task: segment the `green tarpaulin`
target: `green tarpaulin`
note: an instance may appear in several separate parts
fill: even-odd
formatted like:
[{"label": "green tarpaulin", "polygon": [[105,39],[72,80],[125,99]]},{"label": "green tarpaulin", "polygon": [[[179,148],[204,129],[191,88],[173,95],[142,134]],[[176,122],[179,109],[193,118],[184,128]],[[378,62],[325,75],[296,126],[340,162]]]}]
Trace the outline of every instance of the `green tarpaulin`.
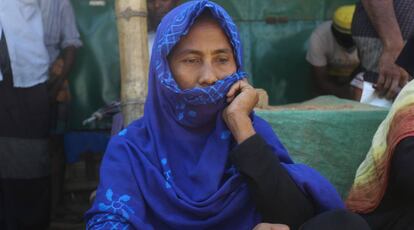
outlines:
[{"label": "green tarpaulin", "polygon": [[258,110],[257,114],[269,122],[295,161],[307,164],[318,170],[334,184],[342,195],[346,195],[349,188],[353,181],[354,175],[358,166],[364,158],[369,149],[373,135],[379,125],[385,117],[388,111],[380,108],[362,104],[351,101],[327,96],[329,97],[320,97],[310,101],[300,104],[277,107],[270,110]]}]

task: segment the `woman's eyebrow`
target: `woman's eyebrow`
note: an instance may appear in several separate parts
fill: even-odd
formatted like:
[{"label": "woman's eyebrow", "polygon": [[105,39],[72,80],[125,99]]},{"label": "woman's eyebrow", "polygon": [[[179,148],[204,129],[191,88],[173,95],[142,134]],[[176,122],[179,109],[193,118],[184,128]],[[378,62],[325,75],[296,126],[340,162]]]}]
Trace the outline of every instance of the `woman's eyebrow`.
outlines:
[{"label": "woman's eyebrow", "polygon": [[228,48],[224,48],[222,49],[218,49],[214,51],[213,50],[213,54],[229,53],[232,53],[232,49]]},{"label": "woman's eyebrow", "polygon": [[[177,56],[187,55],[189,54],[193,54],[203,56],[203,52],[198,50],[192,49],[183,49],[177,53]],[[217,49],[212,52],[213,55],[225,53],[225,54],[230,53],[232,53],[232,49],[228,48],[224,48],[220,49]]]},{"label": "woman's eyebrow", "polygon": [[202,56],[204,54],[201,51],[193,49],[184,49],[180,51],[179,51],[177,55],[178,56],[186,55],[189,54],[193,54]]}]

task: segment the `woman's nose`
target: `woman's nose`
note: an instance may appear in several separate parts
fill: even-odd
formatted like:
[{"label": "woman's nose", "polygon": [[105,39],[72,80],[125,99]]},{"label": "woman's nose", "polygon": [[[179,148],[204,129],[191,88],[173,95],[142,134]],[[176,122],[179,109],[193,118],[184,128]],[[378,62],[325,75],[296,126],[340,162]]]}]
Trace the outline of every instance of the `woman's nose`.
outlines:
[{"label": "woman's nose", "polygon": [[209,86],[214,84],[218,79],[214,71],[210,65],[206,65],[203,69],[201,73],[201,75],[198,82],[201,87],[204,87]]}]

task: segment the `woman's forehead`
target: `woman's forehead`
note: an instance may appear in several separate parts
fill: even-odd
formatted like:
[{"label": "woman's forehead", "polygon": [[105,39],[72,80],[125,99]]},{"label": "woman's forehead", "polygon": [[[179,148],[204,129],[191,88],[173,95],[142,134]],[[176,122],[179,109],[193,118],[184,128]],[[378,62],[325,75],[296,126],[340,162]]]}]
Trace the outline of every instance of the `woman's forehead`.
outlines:
[{"label": "woman's forehead", "polygon": [[228,40],[227,36],[224,31],[223,29],[217,20],[213,18],[208,18],[204,17],[195,21],[195,22],[190,28],[188,34],[182,37],[182,39],[185,38],[189,38],[193,36],[198,36],[198,40],[203,38],[207,40],[211,39],[212,38],[207,36],[209,35],[213,35],[225,37],[227,41]]},{"label": "woman's forehead", "polygon": [[230,49],[234,50],[225,32],[217,20],[212,17],[201,17],[192,25],[188,33],[181,38],[172,51],[181,53],[181,51],[191,49],[196,50],[205,48],[210,49],[215,49],[210,51]]}]

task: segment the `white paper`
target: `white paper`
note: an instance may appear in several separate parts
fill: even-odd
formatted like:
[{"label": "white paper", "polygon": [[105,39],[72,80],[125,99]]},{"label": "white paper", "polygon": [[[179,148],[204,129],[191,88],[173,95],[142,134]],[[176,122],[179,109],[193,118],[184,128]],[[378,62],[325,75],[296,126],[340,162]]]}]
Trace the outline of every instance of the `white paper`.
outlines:
[{"label": "white paper", "polygon": [[386,108],[390,108],[393,102],[392,101],[385,98],[380,98],[378,95],[378,94],[374,88],[372,83],[364,81],[363,86],[363,90],[360,102],[363,103]]}]

